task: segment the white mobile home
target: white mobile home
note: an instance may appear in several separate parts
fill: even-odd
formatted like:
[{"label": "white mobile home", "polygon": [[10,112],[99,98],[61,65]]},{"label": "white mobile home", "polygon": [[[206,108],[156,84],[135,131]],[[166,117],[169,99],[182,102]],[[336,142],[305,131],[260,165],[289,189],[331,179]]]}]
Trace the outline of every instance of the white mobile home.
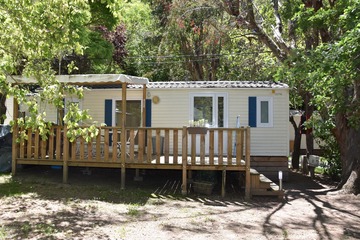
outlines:
[{"label": "white mobile home", "polygon": [[[284,171],[284,178],[287,178],[287,172],[289,148],[289,130],[288,126],[289,100],[289,87],[285,84],[265,81],[261,82],[249,81],[203,81],[199,82],[149,82],[146,86],[133,84],[127,85],[126,108],[126,127],[159,127],[180,128],[188,125],[190,120],[206,119],[209,128],[235,128],[241,126],[251,126],[251,166],[271,178],[276,178],[279,170]],[[95,122],[104,123],[108,126],[121,126],[122,106],[122,85],[117,82],[111,83],[110,79],[114,79],[115,75],[83,75],[59,76],[59,80],[67,83],[87,86],[89,90],[85,91],[83,100],[70,97],[65,98],[65,105],[69,102],[77,102],[82,109],[88,109]],[[58,122],[56,110],[44,105],[42,110],[47,111],[48,121]],[[227,150],[225,138],[222,151],[225,155]],[[205,144],[209,144],[208,136],[206,136]],[[219,140],[215,132],[215,142]],[[216,154],[218,150],[216,145],[214,150]],[[182,152],[181,147],[177,151]],[[145,110],[146,115],[142,114]]]}]

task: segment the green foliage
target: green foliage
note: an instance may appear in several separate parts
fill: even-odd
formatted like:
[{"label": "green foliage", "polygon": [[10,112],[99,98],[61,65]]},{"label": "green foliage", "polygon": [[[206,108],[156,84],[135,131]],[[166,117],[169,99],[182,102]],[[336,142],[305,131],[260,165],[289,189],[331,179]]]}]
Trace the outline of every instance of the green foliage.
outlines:
[{"label": "green foliage", "polygon": [[113,72],[108,69],[111,68],[112,57],[112,54],[114,50],[114,48],[111,43],[106,40],[99,31],[94,31],[89,33],[89,40],[87,44],[87,47],[84,52],[91,60],[92,73],[108,73]]},{"label": "green foliage", "polygon": [[276,78],[287,80],[291,88],[297,92],[292,93],[293,105],[301,105],[301,99],[294,97],[301,92],[310,92],[313,96],[311,104],[315,105],[318,112],[308,124],[315,126],[314,135],[322,140],[324,152],[328,162],[328,172],[333,177],[338,177],[341,169],[340,157],[338,143],[334,137],[333,132],[336,126],[335,119],[338,116],[342,116],[346,119],[348,128],[359,129],[360,125],[360,100],[357,91],[360,81],[360,74],[359,70],[360,62],[360,26],[359,22],[360,16],[360,3],[357,1],[337,1],[335,7],[331,8],[327,6],[316,12],[310,9],[303,9],[294,15],[298,19],[299,27],[305,34],[309,29],[329,27],[332,31],[332,41],[324,42],[314,49],[297,50],[279,70]]},{"label": "green foliage", "polygon": [[[46,118],[46,112],[38,107],[40,102],[54,106],[58,109],[64,109],[63,98],[68,95],[76,95],[81,99],[83,90],[74,86],[67,86],[59,83],[55,77],[55,73],[52,67],[54,59],[61,59],[66,55],[74,53],[79,55],[83,54],[84,44],[87,40],[89,32],[87,26],[90,19],[90,8],[87,0],[69,1],[60,0],[48,1],[17,1],[15,5],[14,1],[0,0],[0,29],[1,33],[0,38],[1,47],[0,52],[0,86],[1,92],[15,97],[21,105],[27,108],[29,115],[16,121],[20,127],[38,129],[43,140],[48,138],[50,123]],[[11,85],[10,82],[17,83],[12,74],[20,74],[24,77],[36,79],[36,86],[39,91],[34,92],[35,86]],[[81,120],[88,119],[88,115],[84,112],[73,116],[76,122]],[[67,69],[74,70],[76,66],[71,61]],[[23,131],[22,137],[27,138]]]},{"label": "green foliage", "polygon": [[135,1],[125,1],[120,3],[115,12],[121,23],[125,25],[127,41],[126,44],[127,57],[125,60],[124,70],[129,74],[134,75],[145,76],[155,80],[158,79],[162,79],[163,70],[159,69],[156,63],[156,59],[158,44],[159,46],[160,33],[156,19],[152,14],[152,10],[149,5],[139,0]]}]

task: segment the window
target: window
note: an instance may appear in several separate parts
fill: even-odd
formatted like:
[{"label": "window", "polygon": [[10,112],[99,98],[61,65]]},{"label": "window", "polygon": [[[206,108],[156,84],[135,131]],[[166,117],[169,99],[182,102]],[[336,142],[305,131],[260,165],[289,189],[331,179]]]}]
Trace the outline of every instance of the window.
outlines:
[{"label": "window", "polygon": [[226,99],[227,95],[222,93],[209,93],[207,94],[191,94],[191,106],[190,119],[196,121],[201,119],[205,119],[210,126],[215,127],[226,127],[227,120],[226,117],[227,106],[226,105]]},{"label": "window", "polygon": [[256,112],[257,118],[257,127],[273,127],[273,102],[272,97],[257,97],[257,101],[256,105],[257,113]]},{"label": "window", "polygon": [[[127,100],[126,103],[126,127],[137,127],[141,126],[141,101],[139,100]],[[122,126],[122,101],[117,99],[115,109],[115,126]]]}]

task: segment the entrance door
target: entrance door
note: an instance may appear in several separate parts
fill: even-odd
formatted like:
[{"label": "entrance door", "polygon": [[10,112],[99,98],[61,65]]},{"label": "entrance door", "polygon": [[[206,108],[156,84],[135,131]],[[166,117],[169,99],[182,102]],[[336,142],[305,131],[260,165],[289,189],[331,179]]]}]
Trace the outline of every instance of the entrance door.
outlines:
[{"label": "entrance door", "polygon": [[[190,95],[191,101],[190,120],[197,121],[203,119],[207,122],[209,128],[210,127],[216,128],[223,127],[227,127],[227,93],[215,93],[197,94],[195,93]],[[218,135],[215,131],[215,143],[214,150],[217,155],[218,152]],[[205,146],[206,150],[206,154],[208,154],[209,142],[208,134],[207,133]],[[199,154],[200,148],[200,137],[197,137],[197,154]],[[224,145],[224,151],[228,147]],[[226,144],[226,142],[223,143]]]}]

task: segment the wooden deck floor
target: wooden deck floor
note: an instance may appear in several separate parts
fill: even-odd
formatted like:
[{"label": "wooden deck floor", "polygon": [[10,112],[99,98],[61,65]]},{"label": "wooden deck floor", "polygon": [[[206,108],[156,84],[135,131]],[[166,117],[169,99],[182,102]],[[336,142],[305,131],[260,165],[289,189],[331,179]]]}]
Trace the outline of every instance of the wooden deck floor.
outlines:
[{"label": "wooden deck floor", "polygon": [[[222,170],[225,168],[228,170],[232,170],[245,171],[245,161],[242,159],[239,166],[235,158],[228,160],[228,158],[224,158],[214,157],[212,165],[210,162],[210,158],[208,157],[202,158],[196,156],[193,160],[189,155],[187,158],[186,168],[190,170]],[[157,169],[179,169],[179,170],[183,168],[183,163],[182,156],[177,156],[176,158],[173,156],[166,157],[164,156],[159,156],[153,155],[150,161],[146,160],[140,161],[136,154],[132,160],[128,157],[125,164],[125,168]],[[99,159],[92,159],[90,160],[87,158],[73,160],[72,158],[67,161],[68,166],[96,167],[107,168],[121,168],[121,163],[120,159],[112,160],[112,155],[109,155],[108,159],[101,158]],[[20,157],[17,161],[18,164],[47,165],[63,165],[63,160],[59,160],[53,159],[51,160],[47,158],[43,159],[20,159]]]}]

